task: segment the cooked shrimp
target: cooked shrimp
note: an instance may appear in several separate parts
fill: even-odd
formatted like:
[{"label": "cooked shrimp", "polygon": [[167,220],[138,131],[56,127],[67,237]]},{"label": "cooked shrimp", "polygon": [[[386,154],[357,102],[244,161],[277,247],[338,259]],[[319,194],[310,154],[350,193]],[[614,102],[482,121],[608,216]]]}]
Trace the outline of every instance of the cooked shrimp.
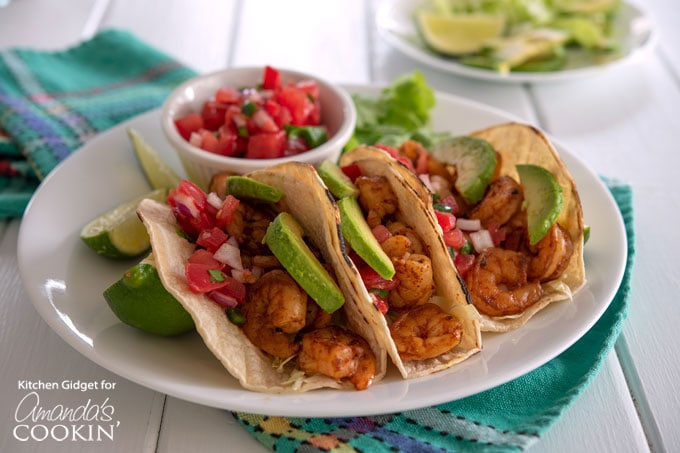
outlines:
[{"label": "cooked shrimp", "polygon": [[299,368],[307,372],[323,374],[337,380],[348,379],[357,390],[364,390],[370,385],[375,375],[376,359],[368,343],[361,337],[339,326],[331,326],[315,330],[304,335],[302,341],[302,347],[298,360]]},{"label": "cooked shrimp", "polygon": [[393,235],[381,243],[382,248],[390,259],[394,260],[395,259],[403,258],[406,254],[410,252],[412,245],[411,240],[407,237],[403,235]]},{"label": "cooked shrimp", "polygon": [[424,253],[424,246],[422,241],[419,235],[411,228],[400,222],[389,222],[386,226],[389,231],[394,235],[401,235],[405,236],[410,240],[410,244],[409,251],[412,253]]},{"label": "cooked shrimp", "polygon": [[226,232],[231,236],[235,236],[242,250],[252,254],[257,254],[268,249],[261,244],[269,224],[274,220],[274,215],[265,209],[253,206],[246,203],[240,203],[234,213],[232,222],[225,227]]},{"label": "cooked shrimp", "polygon": [[305,327],[307,312],[307,300],[308,296],[305,291],[300,288],[290,275],[281,270],[274,270],[265,274],[253,285],[243,306],[243,310],[246,320],[242,327],[245,334],[251,342],[266,352],[278,358],[287,358],[299,352],[299,344],[295,340],[295,334]]},{"label": "cooked shrimp", "polygon": [[407,140],[400,146],[399,151],[400,155],[407,157],[415,166],[423,153],[427,154],[426,160],[427,166],[426,173],[430,175],[430,177],[436,175],[443,178],[447,181],[446,185],[451,186],[455,172],[455,166],[447,165],[437,160],[430,155],[420,142],[411,140]]},{"label": "cooked shrimp", "polygon": [[566,267],[573,252],[573,244],[568,234],[559,225],[555,223],[544,238],[539,241],[535,246],[531,247],[532,255],[528,269],[528,274],[529,278],[536,279],[543,282],[555,279],[560,276]]},{"label": "cooked shrimp", "polygon": [[367,222],[372,228],[380,224],[386,215],[390,215],[395,213],[398,207],[398,201],[386,178],[378,176],[375,177],[361,176],[354,181],[359,191],[359,196],[358,200],[363,209],[368,212],[367,218]]},{"label": "cooked shrimp", "polygon": [[306,322],[305,327],[307,329],[317,329],[329,326],[332,321],[332,315],[324,310],[316,303],[310,300],[307,306]]},{"label": "cooked shrimp", "polygon": [[523,194],[521,186],[513,179],[509,176],[503,176],[490,184],[486,194],[480,203],[475,206],[468,215],[473,219],[479,219],[484,227],[494,223],[500,226],[506,223],[521,207],[523,200]]},{"label": "cooked shrimp", "polygon": [[436,304],[429,303],[403,311],[390,326],[391,334],[401,358],[405,360],[422,360],[438,356],[452,349],[460,343],[462,332],[462,326],[461,322],[446,312]]},{"label": "cooked shrimp", "polygon": [[253,266],[257,266],[264,269],[270,269],[281,268],[282,266],[277,258],[273,255],[254,255],[251,262]]},{"label": "cooked shrimp", "polygon": [[466,282],[474,305],[480,312],[489,316],[498,316],[513,315],[521,312],[538,301],[542,297],[543,291],[538,281],[528,282],[527,271],[529,257],[519,252],[490,247],[479,255],[466,277]]},{"label": "cooked shrimp", "polygon": [[393,260],[395,271],[395,277],[400,283],[396,288],[389,293],[389,301],[391,306],[395,308],[401,308],[421,305],[427,302],[431,297],[433,293],[434,287],[433,273],[431,260],[427,256],[419,254],[411,254],[405,257]]}]

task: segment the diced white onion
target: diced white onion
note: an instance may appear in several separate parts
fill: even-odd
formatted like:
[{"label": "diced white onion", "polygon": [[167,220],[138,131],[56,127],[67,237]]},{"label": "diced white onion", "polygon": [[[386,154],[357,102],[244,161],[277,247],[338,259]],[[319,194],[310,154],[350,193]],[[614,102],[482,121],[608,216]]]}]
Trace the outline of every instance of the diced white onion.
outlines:
[{"label": "diced white onion", "polygon": [[218,248],[214,254],[214,258],[219,261],[228,265],[233,269],[243,269],[239,248],[234,246],[228,241]]},{"label": "diced white onion", "polygon": [[237,238],[234,236],[230,236],[227,241],[227,243],[228,243],[234,247],[239,248],[239,246]]},{"label": "diced white onion", "polygon": [[201,147],[202,143],[202,139],[201,135],[195,132],[192,132],[189,140],[190,144],[196,147]]},{"label": "diced white onion", "polygon": [[460,230],[467,231],[479,231],[481,228],[481,221],[478,219],[471,219],[457,218],[456,224]]},{"label": "diced white onion", "polygon": [[232,269],[231,274],[232,277],[240,282],[244,283],[248,283],[249,282],[249,278],[252,274],[250,270],[244,269]]},{"label": "diced white onion", "polygon": [[218,210],[222,207],[223,201],[215,192],[210,192],[207,196],[207,202],[213,207]]},{"label": "diced white onion", "polygon": [[480,231],[471,232],[469,235],[474,248],[477,253],[480,253],[488,248],[495,247],[491,236],[488,230],[478,230]]}]

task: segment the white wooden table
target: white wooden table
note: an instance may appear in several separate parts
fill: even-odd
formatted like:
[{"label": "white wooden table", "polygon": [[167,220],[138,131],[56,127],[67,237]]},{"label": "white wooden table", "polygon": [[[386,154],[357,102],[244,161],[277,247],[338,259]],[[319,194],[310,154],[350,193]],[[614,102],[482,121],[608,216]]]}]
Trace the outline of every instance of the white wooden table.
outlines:
[{"label": "white wooden table", "polygon": [[[541,452],[606,451],[680,451],[680,397],[676,387],[680,376],[680,342],[676,340],[680,308],[680,277],[678,227],[680,221],[679,147],[680,139],[680,10],[674,0],[646,0],[661,32],[660,47],[641,63],[583,80],[545,85],[510,85],[468,80],[425,68],[390,48],[377,35],[372,18],[377,4],[369,0],[318,1],[234,0],[69,0],[15,0],[0,11],[0,48],[19,46],[60,50],[106,27],[124,27],[202,73],[227,66],[269,64],[309,71],[331,80],[346,83],[389,82],[398,74],[420,68],[436,89],[461,95],[504,109],[550,132],[599,174],[621,178],[633,186],[638,255],[633,275],[630,313],[617,347],[587,390],[532,450]],[[17,267],[17,241],[20,219],[0,223],[0,451],[134,451],[183,452],[198,448],[202,451],[264,451],[263,447],[242,430],[226,411],[185,402],[133,384],[90,362],[61,340],[37,314],[24,292]],[[115,402],[117,417],[123,421],[114,443],[19,443],[13,439],[10,427],[21,392],[16,385],[22,379],[53,381],[67,378],[94,381],[105,379],[117,383],[115,390],[108,393]],[[69,393],[59,395],[57,403],[68,404]]]}]

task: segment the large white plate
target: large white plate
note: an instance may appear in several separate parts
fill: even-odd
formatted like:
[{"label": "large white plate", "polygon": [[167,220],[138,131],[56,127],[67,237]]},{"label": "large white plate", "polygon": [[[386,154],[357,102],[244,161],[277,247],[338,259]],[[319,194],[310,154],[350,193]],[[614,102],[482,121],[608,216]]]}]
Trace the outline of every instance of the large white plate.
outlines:
[{"label": "large white plate", "polygon": [[636,61],[644,54],[651,50],[657,42],[657,33],[649,13],[629,2],[622,2],[620,11],[615,22],[614,36],[620,47],[619,56],[604,64],[595,65],[587,58],[572,58],[563,70],[551,72],[512,72],[508,74],[502,74],[496,71],[462,65],[452,58],[448,58],[432,51],[424,43],[417,31],[413,18],[413,11],[428,0],[383,0],[378,9],[376,16],[376,22],[380,35],[389,43],[401,52],[422,63],[455,74],[472,78],[514,83],[527,82],[545,82],[572,79],[601,73],[606,70]]},{"label": "large white plate", "polygon": [[[125,128],[134,127],[181,173],[179,161],[162,136],[158,110],[143,115],[98,136],[60,165],[41,185],[28,207],[22,222],[18,243],[18,254],[20,271],[28,296],[42,317],[62,338],[88,358],[123,377],[155,390],[183,399],[215,407],[273,415],[306,416],[343,416],[376,414],[417,408],[465,397],[499,385],[532,370],[553,358],[580,338],[601,315],[612,299],[622,277],[626,256],[625,232],[619,212],[608,191],[597,177],[565,150],[561,151],[577,182],[583,201],[586,221],[594,231],[586,249],[587,286],[570,302],[555,304],[534,317],[525,327],[512,333],[485,335],[483,351],[459,366],[432,376],[404,382],[394,370],[381,382],[362,392],[324,390],[298,395],[261,394],[243,390],[208,351],[196,333],[169,339],[144,334],[119,322],[111,312],[102,296],[103,291],[135,262],[115,262],[97,256],[78,239],[81,227],[99,214],[149,189],[128,140]],[[463,133],[513,119],[507,114],[464,99],[438,94],[438,103],[433,112],[435,129]],[[378,87],[352,87],[355,92],[377,95]]]}]

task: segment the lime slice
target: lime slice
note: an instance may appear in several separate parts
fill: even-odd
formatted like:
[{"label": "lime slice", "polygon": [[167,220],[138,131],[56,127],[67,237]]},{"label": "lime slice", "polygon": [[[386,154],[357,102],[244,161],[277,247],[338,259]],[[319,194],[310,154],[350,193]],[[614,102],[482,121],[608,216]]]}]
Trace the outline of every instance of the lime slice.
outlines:
[{"label": "lime slice", "polygon": [[150,198],[160,202],[164,202],[166,195],[166,189],[157,189],[149,193],[134,198],[101,215],[83,227],[80,234],[82,241],[100,255],[112,258],[126,258],[138,256],[148,251],[150,246],[148,232],[137,215],[136,210],[139,203],[146,198]]},{"label": "lime slice", "polygon": [[421,34],[426,43],[435,51],[449,55],[459,55],[472,53],[480,51],[488,40],[496,38],[502,35],[505,25],[505,20],[502,16],[483,14],[460,14],[442,15],[426,10],[421,10],[416,13],[416,23]]},{"label": "lime slice", "polygon": [[167,336],[180,334],[191,330],[195,327],[192,318],[179,302],[163,287],[151,255],[144,260],[127,271],[123,276],[104,291],[103,295],[114,314],[124,323],[150,333]]},{"label": "lime slice", "polygon": [[530,244],[533,245],[540,241],[548,232],[557,219],[562,208],[562,189],[552,174],[544,168],[536,165],[525,164],[516,166],[524,193],[527,209],[527,224]]},{"label": "lime slice", "polygon": [[147,178],[153,189],[173,189],[179,184],[180,178],[170,166],[163,160],[155,149],[150,146],[136,130],[132,129],[128,129],[128,134],[131,141],[137,158]]}]

